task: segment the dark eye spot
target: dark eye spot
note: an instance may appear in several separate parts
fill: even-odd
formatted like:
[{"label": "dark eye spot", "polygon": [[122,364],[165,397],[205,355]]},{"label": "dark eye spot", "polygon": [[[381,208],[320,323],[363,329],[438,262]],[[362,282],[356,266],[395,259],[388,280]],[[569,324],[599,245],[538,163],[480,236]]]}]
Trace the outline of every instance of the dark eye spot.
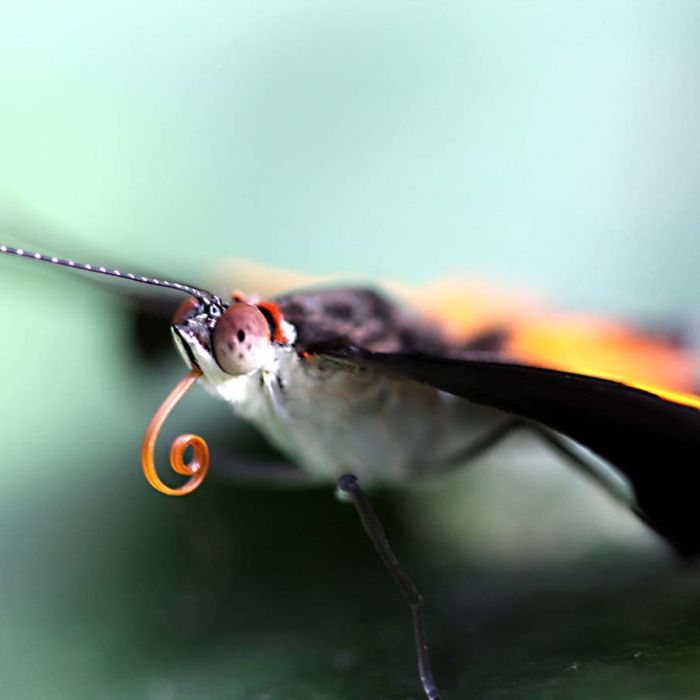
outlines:
[{"label": "dark eye spot", "polygon": [[241,342],[243,342],[244,341],[246,336],[245,331],[241,329],[242,330],[238,330],[237,335],[238,340]]}]

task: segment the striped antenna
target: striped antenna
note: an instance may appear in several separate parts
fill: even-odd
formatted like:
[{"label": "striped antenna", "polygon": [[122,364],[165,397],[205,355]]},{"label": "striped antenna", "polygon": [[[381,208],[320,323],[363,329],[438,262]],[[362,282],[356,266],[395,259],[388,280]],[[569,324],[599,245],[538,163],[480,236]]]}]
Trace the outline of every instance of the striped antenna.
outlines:
[{"label": "striped antenna", "polygon": [[5,245],[0,245],[0,253],[30,259],[83,271],[95,273],[148,285],[177,290],[189,294],[205,304],[221,304],[221,300],[211,292],[180,283],[148,277],[131,273],[124,273],[119,270],[93,266],[89,264],[81,263],[74,261],[27,251],[21,248],[16,248]]}]

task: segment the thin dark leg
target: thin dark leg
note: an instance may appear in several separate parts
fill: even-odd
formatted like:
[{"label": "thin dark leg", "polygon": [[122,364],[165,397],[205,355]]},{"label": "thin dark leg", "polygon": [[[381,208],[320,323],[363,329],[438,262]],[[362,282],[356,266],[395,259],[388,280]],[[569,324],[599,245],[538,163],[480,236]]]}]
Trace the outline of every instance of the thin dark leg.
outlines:
[{"label": "thin dark leg", "polygon": [[615,482],[610,477],[606,477],[596,466],[585,459],[583,455],[579,454],[563,439],[557,434],[538,424],[523,424],[555,451],[567,459],[576,469],[594,482],[613,498],[614,500],[628,508],[635,508],[634,499],[631,492],[626,491],[622,485]]},{"label": "thin dark leg", "polygon": [[368,498],[360,486],[356,477],[352,475],[345,475],[336,484],[336,494],[339,499],[349,501],[355,506],[365,530],[383,562],[396,582],[411,608],[416,645],[419,675],[426,697],[430,700],[439,700],[441,696],[436,686],[431,669],[423,612],[423,600],[422,596],[401,566],[389,544],[383,527]]},{"label": "thin dark leg", "polygon": [[488,431],[481,437],[442,461],[437,467],[440,472],[445,472],[460,466],[465,466],[470,462],[484,455],[518,430],[524,430],[529,431],[566,459],[576,469],[594,482],[616,501],[627,508],[634,507],[632,495],[626,492],[623,486],[601,472],[596,465],[574,450],[564,439],[554,432],[538,424],[515,418],[503,423]]},{"label": "thin dark leg", "polygon": [[517,430],[527,426],[522,420],[516,418],[507,420],[491,429],[487,430],[480,437],[443,459],[437,464],[432,465],[431,473],[443,473],[455,468],[465,465],[488,452]]}]

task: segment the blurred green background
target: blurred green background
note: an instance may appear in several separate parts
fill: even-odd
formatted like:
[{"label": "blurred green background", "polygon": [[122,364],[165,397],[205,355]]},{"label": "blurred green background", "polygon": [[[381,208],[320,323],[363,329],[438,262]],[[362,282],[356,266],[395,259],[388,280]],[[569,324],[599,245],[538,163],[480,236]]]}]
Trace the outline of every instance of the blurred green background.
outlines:
[{"label": "blurred green background", "polygon": [[[416,283],[458,273],[543,293],[563,306],[663,321],[697,321],[700,197],[700,3],[678,2],[354,2],[41,2],[0,4],[0,240],[106,265],[122,263],[205,284],[209,266],[230,255],[315,273],[349,272]],[[138,453],[143,426],[182,370],[176,359],[145,367],[134,353],[126,310],[116,296],[59,271],[36,270],[26,261],[0,261],[3,333],[0,390],[4,474],[0,508],[0,694],[10,699],[138,699],[151,700],[419,698],[407,612],[349,509],[334,503],[330,492],[269,492],[232,485],[214,476],[193,498],[169,500],[148,489],[139,472]],[[515,442],[486,463],[414,494],[379,494],[376,502],[398,551],[426,594],[436,673],[448,698],[695,698],[700,692],[700,579],[679,567],[657,540],[544,452],[523,453]],[[190,396],[167,429],[221,434],[231,423],[228,409],[201,395]]]}]

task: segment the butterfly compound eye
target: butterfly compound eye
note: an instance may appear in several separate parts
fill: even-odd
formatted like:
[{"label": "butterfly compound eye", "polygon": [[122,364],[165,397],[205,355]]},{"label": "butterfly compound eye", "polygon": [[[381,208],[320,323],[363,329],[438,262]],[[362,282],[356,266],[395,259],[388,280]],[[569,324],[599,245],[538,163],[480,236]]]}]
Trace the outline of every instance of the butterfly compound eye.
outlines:
[{"label": "butterfly compound eye", "polygon": [[255,306],[245,303],[236,303],[229,306],[217,322],[212,335],[212,345],[215,358],[220,367],[227,373],[233,375],[247,374],[261,367],[265,357],[265,352],[270,344],[270,332],[268,323],[262,312]]}]

